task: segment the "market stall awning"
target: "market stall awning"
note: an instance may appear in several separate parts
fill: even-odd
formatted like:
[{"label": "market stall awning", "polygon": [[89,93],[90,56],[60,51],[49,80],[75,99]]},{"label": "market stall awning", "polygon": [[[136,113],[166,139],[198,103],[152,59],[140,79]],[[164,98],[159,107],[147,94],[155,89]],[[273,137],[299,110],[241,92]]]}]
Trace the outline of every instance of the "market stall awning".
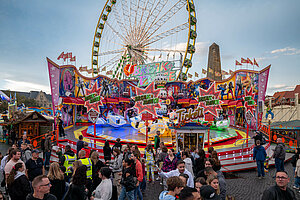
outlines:
[{"label": "market stall awning", "polygon": [[221,105],[226,106],[229,104],[230,100],[220,100],[222,101]]},{"label": "market stall awning", "polygon": [[190,103],[190,99],[178,99],[177,103],[180,104],[189,104]]},{"label": "market stall awning", "polygon": [[105,98],[103,102],[104,103],[114,104],[118,104],[119,102],[118,98]]},{"label": "market stall awning", "polygon": [[131,101],[129,100],[131,99],[127,98],[120,97],[118,98],[119,102],[129,103]]},{"label": "market stall awning", "polygon": [[236,106],[238,108],[243,107],[243,103],[239,101]]},{"label": "market stall awning", "polygon": [[236,107],[236,106],[238,102],[239,101],[231,101],[228,103],[228,107]]},{"label": "market stall awning", "polygon": [[84,101],[82,98],[66,97],[62,97],[63,99],[63,104],[76,105],[84,105],[85,102]]},{"label": "market stall awning", "polygon": [[192,105],[197,105],[199,102],[198,101],[194,99],[190,99],[189,104]]}]

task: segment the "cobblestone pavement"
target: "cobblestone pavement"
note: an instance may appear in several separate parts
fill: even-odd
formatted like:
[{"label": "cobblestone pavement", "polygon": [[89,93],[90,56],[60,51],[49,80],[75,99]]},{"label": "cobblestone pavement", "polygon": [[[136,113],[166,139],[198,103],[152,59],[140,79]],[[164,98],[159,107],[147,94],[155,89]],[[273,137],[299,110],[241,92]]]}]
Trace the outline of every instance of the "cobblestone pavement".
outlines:
[{"label": "cobblestone pavement", "polygon": [[[227,187],[227,194],[233,196],[237,200],[257,200],[261,199],[264,190],[274,185],[275,185],[275,179],[271,177],[275,175],[276,168],[271,168],[266,174],[265,178],[260,180],[257,176],[257,172],[255,170],[240,172],[232,173],[239,178],[226,179]],[[147,184],[146,193],[145,191],[144,200],[151,200],[158,199],[160,192],[164,190],[157,180],[154,184]],[[290,179],[289,187],[292,188],[294,181],[294,177],[292,176],[293,172],[293,168],[290,162],[285,164],[285,169],[288,173],[291,180]],[[296,195],[297,199],[300,199],[300,193],[296,190],[293,189]]]}]

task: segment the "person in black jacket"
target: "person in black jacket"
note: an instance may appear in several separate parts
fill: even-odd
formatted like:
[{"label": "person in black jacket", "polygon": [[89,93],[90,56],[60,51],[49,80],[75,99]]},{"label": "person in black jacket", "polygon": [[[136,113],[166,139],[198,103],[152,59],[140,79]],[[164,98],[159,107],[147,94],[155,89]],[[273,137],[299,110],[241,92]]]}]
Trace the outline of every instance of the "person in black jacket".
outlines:
[{"label": "person in black jacket", "polygon": [[30,194],[27,195],[26,200],[57,200],[57,198],[53,195],[49,193],[50,191],[51,185],[50,181],[46,175],[40,175],[36,177],[35,177],[33,181],[32,182],[32,186],[34,190],[34,192]]},{"label": "person in black jacket", "polygon": [[56,198],[60,200],[62,199],[65,192],[66,185],[63,172],[61,170],[58,163],[56,162],[54,162],[50,164],[49,172],[48,173],[48,177],[52,186],[51,186],[50,190],[50,194],[52,194],[57,197]]},{"label": "person in black jacket", "polygon": [[17,163],[12,169],[9,175],[7,180],[8,192],[11,198],[11,200],[26,200],[26,197],[31,191],[30,183],[27,177],[22,171],[24,171],[24,167],[22,163]]},{"label": "person in black jacket", "polygon": [[119,200],[125,200],[126,196],[128,200],[134,200],[134,192],[136,185],[137,180],[136,177],[136,171],[134,161],[133,159],[126,158],[123,162],[123,168],[121,181],[122,189],[119,198]]},{"label": "person in black jacket", "polygon": [[78,158],[78,154],[79,152],[84,146],[83,136],[81,134],[79,137],[79,140],[77,141],[76,148],[77,153],[76,155]]},{"label": "person in black jacket", "polygon": [[120,141],[120,138],[118,138],[117,137],[116,142],[112,148],[113,151],[116,147],[117,148],[121,151],[122,147],[122,145]]},{"label": "person in black jacket", "polygon": [[112,151],[109,145],[109,143],[110,142],[106,141],[103,148],[104,158],[105,161],[110,161],[111,159],[111,151]]},{"label": "person in black jacket", "polygon": [[287,173],[288,172],[282,171],[276,173],[276,185],[271,187],[263,192],[263,195],[261,200],[296,200],[296,199],[294,191],[287,187],[287,183],[288,184],[290,180]]},{"label": "person in black jacket", "polygon": [[73,177],[71,183],[67,192],[64,198],[64,200],[86,200],[87,198],[88,191],[85,185],[87,180],[87,178],[86,174],[87,168],[85,165],[82,165],[77,168]]}]

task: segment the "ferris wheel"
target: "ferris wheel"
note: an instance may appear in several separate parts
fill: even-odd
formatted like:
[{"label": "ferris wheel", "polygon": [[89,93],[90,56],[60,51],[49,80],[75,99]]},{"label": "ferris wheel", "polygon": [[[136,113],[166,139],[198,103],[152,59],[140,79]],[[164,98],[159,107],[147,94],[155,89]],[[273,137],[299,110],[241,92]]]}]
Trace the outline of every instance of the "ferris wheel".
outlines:
[{"label": "ferris wheel", "polygon": [[134,65],[140,65],[163,61],[173,61],[177,63],[176,68],[177,72],[176,76],[178,80],[186,81],[189,68],[192,66],[192,58],[195,51],[195,42],[197,37],[196,28],[196,13],[193,0],[107,0],[100,15],[95,32],[92,49],[92,76],[100,74],[113,78],[122,79],[127,78],[124,73],[124,67],[129,64]]}]

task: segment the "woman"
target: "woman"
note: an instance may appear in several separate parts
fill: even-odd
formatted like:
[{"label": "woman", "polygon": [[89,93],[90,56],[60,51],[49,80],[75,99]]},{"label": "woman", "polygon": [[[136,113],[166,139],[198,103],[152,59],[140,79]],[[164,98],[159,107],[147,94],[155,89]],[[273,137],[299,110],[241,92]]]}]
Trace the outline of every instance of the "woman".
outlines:
[{"label": "woman", "polygon": [[99,174],[99,179],[100,177],[102,181],[101,182],[97,187],[95,191],[94,191],[90,200],[110,200],[112,196],[112,182],[110,179],[111,171],[108,167],[105,167],[101,168],[98,174]]},{"label": "woman", "polygon": [[101,180],[102,179],[100,179],[98,174],[101,168],[105,166],[103,162],[99,159],[99,153],[97,151],[93,151],[92,153],[91,151],[90,157],[92,161],[92,186],[91,191],[95,190],[98,185],[100,184]]},{"label": "woman", "polygon": [[155,180],[154,177],[154,154],[153,149],[151,144],[147,145],[147,146],[145,150],[146,165],[147,173],[147,177],[146,177],[148,182],[150,182],[150,175],[151,177],[152,182],[153,184]]},{"label": "woman", "polygon": [[205,165],[204,167],[205,159],[205,151],[202,149],[201,148],[198,152],[198,155],[199,157],[195,159],[195,174],[199,174],[197,173],[205,168]]},{"label": "woman", "polygon": [[112,167],[113,177],[114,177],[113,182],[116,187],[117,185],[118,196],[121,192],[121,188],[122,188],[120,183],[122,171],[122,164],[123,156],[118,148],[114,148],[113,150],[114,160],[111,166]]},{"label": "woman", "polygon": [[109,143],[110,142],[106,141],[103,148],[104,156],[104,160],[106,161],[110,161],[111,159],[111,149],[109,145]]},{"label": "woman", "polygon": [[26,197],[31,191],[30,183],[27,177],[22,171],[24,171],[24,167],[22,163],[17,163],[12,169],[7,179],[7,182],[8,192],[11,198],[11,200],[26,200]]},{"label": "woman", "polygon": [[174,153],[174,149],[169,149],[168,152],[168,154],[164,161],[162,168],[163,173],[164,172],[168,172],[176,169],[176,165],[178,160],[175,156]]},{"label": "woman", "polygon": [[211,186],[215,189],[215,193],[219,195],[220,193],[219,182],[217,176],[209,175],[206,182],[207,182],[207,184]]},{"label": "woman", "polygon": [[192,175],[193,176],[194,176],[193,169],[193,163],[190,157],[188,152],[184,151],[183,153],[182,151],[182,158],[185,163],[185,167]]},{"label": "woman", "polygon": [[73,165],[72,169],[73,171],[72,175],[73,177],[75,173],[77,168],[80,168],[78,167],[82,166],[82,162],[78,160],[77,160],[75,161],[74,161],[72,165]]},{"label": "woman", "polygon": [[136,171],[133,159],[128,159],[128,158],[123,161],[123,168],[121,181],[122,189],[119,198],[119,200],[125,200],[126,196],[128,200],[134,200],[134,192],[136,185]]},{"label": "woman", "polygon": [[85,165],[81,165],[73,172],[75,172],[72,178],[72,180],[67,193],[66,194],[64,200],[86,200],[88,191],[85,186],[87,178],[86,174],[87,168]]},{"label": "woman", "polygon": [[221,163],[220,162],[216,151],[212,151],[211,153],[211,157],[214,163],[213,166],[214,171],[216,171],[216,172],[220,170],[221,168]]},{"label": "woman", "polygon": [[195,184],[195,190],[196,188],[199,193],[200,193],[200,189],[203,185],[207,185],[207,184],[204,178],[202,177],[198,177],[197,179],[196,177]]},{"label": "woman", "polygon": [[62,199],[64,195],[65,191],[66,184],[65,182],[64,175],[60,168],[58,163],[56,162],[54,162],[50,164],[50,166],[48,176],[49,179],[51,184],[52,185],[50,189],[50,193],[57,197],[57,199]]}]

